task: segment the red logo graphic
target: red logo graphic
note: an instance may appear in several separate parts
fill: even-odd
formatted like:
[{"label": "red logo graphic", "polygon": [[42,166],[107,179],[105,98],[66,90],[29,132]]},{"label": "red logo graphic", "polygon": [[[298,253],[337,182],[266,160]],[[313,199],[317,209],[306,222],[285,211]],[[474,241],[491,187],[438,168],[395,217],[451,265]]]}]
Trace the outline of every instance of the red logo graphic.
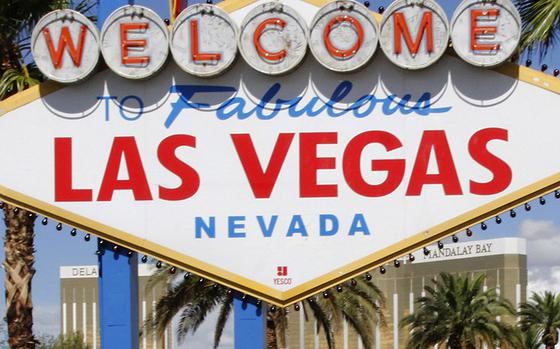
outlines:
[{"label": "red logo graphic", "polygon": [[277,269],[277,275],[280,276],[288,276],[288,267],[286,266],[278,266]]}]

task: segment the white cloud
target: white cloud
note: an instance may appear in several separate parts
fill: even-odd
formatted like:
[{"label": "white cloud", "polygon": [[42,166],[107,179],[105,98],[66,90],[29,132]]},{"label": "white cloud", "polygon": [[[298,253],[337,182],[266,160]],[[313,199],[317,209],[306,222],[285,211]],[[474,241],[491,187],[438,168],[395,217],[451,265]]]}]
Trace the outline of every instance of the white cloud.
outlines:
[{"label": "white cloud", "polygon": [[528,219],[521,222],[519,230],[519,236],[527,239],[527,245],[528,263],[530,268],[537,267],[550,266],[550,267],[560,265],[560,227],[556,226],[552,220],[536,220]]},{"label": "white cloud", "polygon": [[537,240],[557,237],[560,236],[560,228],[555,226],[554,222],[551,220],[539,220],[527,219],[521,222],[519,235],[529,240]]},{"label": "white cloud", "polygon": [[539,220],[527,219],[522,221],[519,227],[519,236],[527,239],[527,257],[529,270],[528,273],[528,297],[533,292],[541,292],[545,291],[560,292],[560,227],[556,225],[554,221],[550,220]]},{"label": "white cloud", "polygon": [[[211,313],[210,313],[194,335],[189,334],[185,340],[185,341],[174,347],[178,349],[197,348],[213,348],[214,340],[214,332],[218,314],[217,310]],[[233,349],[233,313],[231,313],[221,338],[219,349]],[[176,324],[177,316],[174,322],[174,328],[176,328]]]},{"label": "white cloud", "polygon": [[60,306],[56,304],[57,305],[35,305],[33,311],[34,324],[33,325],[34,333],[39,336],[44,335],[58,336],[60,332]]},{"label": "white cloud", "polygon": [[543,292],[545,291],[560,292],[560,266],[556,266],[554,267],[550,267],[534,268],[529,271],[528,296],[533,292]]}]

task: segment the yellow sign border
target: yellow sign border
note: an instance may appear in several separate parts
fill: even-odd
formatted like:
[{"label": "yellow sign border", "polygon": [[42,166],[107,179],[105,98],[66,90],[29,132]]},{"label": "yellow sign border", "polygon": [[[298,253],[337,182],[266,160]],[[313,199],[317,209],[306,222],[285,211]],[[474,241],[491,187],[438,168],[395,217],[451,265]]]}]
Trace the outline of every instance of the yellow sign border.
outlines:
[{"label": "yellow sign border", "polygon": [[[368,271],[391,262],[396,259],[407,255],[425,246],[457,233],[536,198],[554,191],[560,187],[560,172],[514,192],[415,235],[386,248],[369,255],[292,289],[282,292],[201,261],[157,244],[30,197],[0,185],[0,200],[45,216],[129,249],[143,253],[168,264],[187,270],[210,280],[278,306],[285,307],[358,276]],[[495,69],[495,71],[554,93],[560,94],[560,80],[542,72],[511,63],[507,63]],[[67,86],[48,81],[28,89],[0,102],[0,116]],[[228,0],[217,5],[229,13],[249,5],[256,0]],[[313,5],[321,6],[329,2],[324,0],[303,0]],[[374,13],[376,19],[380,21],[380,14]]]}]

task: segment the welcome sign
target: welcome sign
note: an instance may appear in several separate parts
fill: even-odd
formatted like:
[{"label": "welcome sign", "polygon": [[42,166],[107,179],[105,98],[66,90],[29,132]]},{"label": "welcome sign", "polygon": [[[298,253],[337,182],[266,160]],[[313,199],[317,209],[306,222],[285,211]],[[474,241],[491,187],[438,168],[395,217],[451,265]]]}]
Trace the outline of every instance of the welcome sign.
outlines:
[{"label": "welcome sign", "polygon": [[[385,26],[401,23],[354,22],[348,17],[322,19],[325,12],[344,17],[330,4],[285,0],[283,17],[264,28],[251,52],[243,52],[243,27],[254,37],[266,14],[275,13],[267,3],[225,2],[221,8],[206,5],[189,8],[177,20],[183,27],[176,31],[155,27],[171,46],[170,52],[142,36],[159,20],[147,13],[132,16],[125,7],[110,18],[129,29],[97,33],[79,18],[75,34],[69,21],[67,39],[53,39],[51,53],[42,30],[37,43],[52,72],[74,82],[93,73],[86,66],[101,53],[110,68],[94,75],[85,83],[66,87],[48,82],[1,102],[0,136],[10,150],[0,152],[0,162],[9,165],[0,170],[0,198],[278,305],[288,305],[477,224],[560,187],[558,121],[550,107],[558,103],[559,81],[542,73],[507,64],[494,71],[477,67],[456,56],[446,55],[431,63],[439,44],[437,24],[428,25],[438,11],[410,25],[410,46],[403,31],[400,51],[408,54],[406,59],[377,52],[370,62],[374,33],[383,47]],[[515,37],[502,38],[488,28],[474,40],[499,56]],[[498,13],[486,8],[488,2],[467,1],[469,11],[484,11],[485,20],[497,20]],[[290,68],[291,42],[314,46]],[[192,18],[208,18],[226,36],[206,37],[202,20],[195,25]],[[79,34],[83,24],[84,40],[98,40],[100,51],[84,49],[79,67]],[[316,46],[312,29],[298,40],[297,25],[333,34]],[[364,22],[370,14],[356,5],[348,16]],[[63,24],[49,28],[52,38],[65,37]],[[173,52],[194,49],[199,61],[191,53],[181,61]],[[189,46],[172,45],[177,36],[192,40]],[[108,56],[103,39],[113,35],[115,40]],[[161,55],[170,53],[176,62],[159,65]],[[429,67],[412,71],[400,68],[401,63]],[[214,45],[230,35],[238,41],[225,40],[223,50]],[[253,58],[276,65],[268,71]],[[154,75],[147,81],[132,79],[143,74]],[[490,64],[488,51],[478,65]],[[388,13],[407,15],[406,8]],[[150,22],[140,29],[136,19]],[[202,8],[218,18],[199,14]],[[288,74],[275,74],[287,69],[298,69]],[[190,37],[189,30],[198,30],[199,36]],[[277,41],[289,33],[293,40]],[[342,61],[356,57],[355,65]],[[415,41],[424,26],[423,39]],[[58,52],[60,70],[54,66]]]}]

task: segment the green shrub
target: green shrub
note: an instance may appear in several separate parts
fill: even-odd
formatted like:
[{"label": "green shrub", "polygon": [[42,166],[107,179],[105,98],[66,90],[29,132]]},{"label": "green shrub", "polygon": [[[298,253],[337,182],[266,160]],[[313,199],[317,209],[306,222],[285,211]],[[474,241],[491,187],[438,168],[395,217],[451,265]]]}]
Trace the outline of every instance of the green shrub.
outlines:
[{"label": "green shrub", "polygon": [[39,349],[89,349],[88,345],[84,343],[83,337],[80,332],[78,332],[63,336],[61,335],[57,337],[49,336],[43,336],[38,339],[39,343],[36,348]]}]

